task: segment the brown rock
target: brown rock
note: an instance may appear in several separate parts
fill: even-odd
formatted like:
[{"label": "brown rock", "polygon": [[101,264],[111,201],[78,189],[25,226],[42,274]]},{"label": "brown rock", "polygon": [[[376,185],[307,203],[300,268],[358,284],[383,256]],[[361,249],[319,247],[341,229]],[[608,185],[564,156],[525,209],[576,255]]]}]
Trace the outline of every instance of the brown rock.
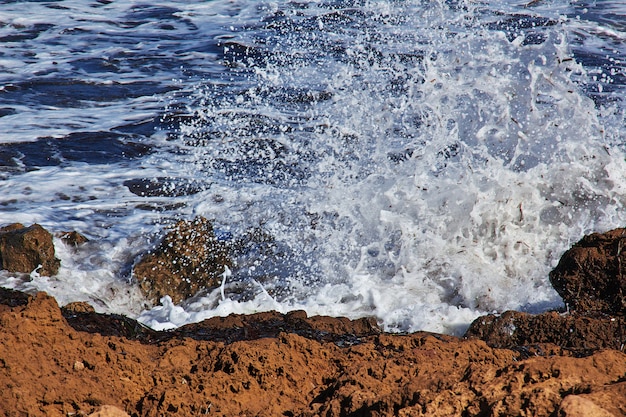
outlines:
[{"label": "brown rock", "polygon": [[[299,311],[289,315],[235,316],[198,329],[197,335],[189,327],[185,333],[151,332],[162,334],[155,343],[106,334],[100,326],[112,317],[85,312],[83,317],[104,318],[95,331],[77,331],[64,319],[54,299],[41,293],[22,302],[0,307],[0,415],[66,416],[71,415],[88,415],[109,410],[139,417],[211,415],[218,416],[465,416],[572,416],[577,410],[625,416],[626,355],[616,350],[604,350],[582,358],[561,355],[524,357],[516,351],[492,348],[481,341],[420,332],[407,335],[379,333],[363,334],[350,344],[304,336],[308,332],[294,333],[302,328],[354,333],[371,326],[361,323],[352,325],[348,319],[308,318]],[[262,332],[257,339],[229,342],[211,340],[210,333],[221,326],[252,326],[256,322],[270,325],[282,317],[280,326],[293,325],[281,332]],[[133,327],[129,318],[124,325]]]},{"label": "brown rock", "polygon": [[251,340],[268,337],[278,337],[281,333],[288,332],[319,341],[331,341],[338,345],[345,346],[359,343],[364,337],[379,334],[381,330],[374,318],[364,318],[353,320],[342,317],[338,318],[322,316],[308,317],[304,311],[293,311],[285,314],[272,311],[249,315],[232,314],[226,317],[216,317],[205,320],[199,323],[187,324],[169,334],[203,340],[221,341],[231,343],[236,341]]},{"label": "brown rock", "polygon": [[615,416],[626,416],[626,401],[615,401],[615,398],[626,399],[626,381],[623,377],[621,382],[613,383],[609,384],[604,387],[599,387],[588,393],[582,394],[578,394],[578,396],[591,401],[598,406]]},{"label": "brown rock", "polygon": [[523,348],[527,351],[536,353],[538,344],[551,344],[567,349],[577,355],[584,355],[600,349],[622,349],[626,340],[626,319],[619,317],[599,316],[595,317],[577,314],[560,314],[556,312],[549,312],[537,315],[512,311],[508,311],[500,315],[489,315],[480,317],[471,324],[464,337],[477,338],[485,341],[489,346],[501,348]]},{"label": "brown rock", "polygon": [[88,415],[88,417],[131,417],[127,413],[120,409],[114,406],[109,405],[105,405],[95,412]]},{"label": "brown rock", "polygon": [[626,240],[626,229],[620,228],[602,234],[596,233],[584,237],[562,256],[558,265],[550,274],[550,281],[570,309],[580,312],[602,312],[608,314],[626,314],[626,269]]},{"label": "brown rock", "polygon": [[0,228],[0,233],[6,232],[10,232],[22,229],[26,228],[25,227],[23,224],[19,223],[13,223],[8,225],[7,225]]},{"label": "brown rock", "polygon": [[202,217],[198,217],[192,221],[179,221],[163,239],[157,248],[143,257],[134,267],[133,272],[144,295],[151,301],[155,303],[165,295],[169,295],[176,304],[204,289],[220,286],[221,276],[227,266],[231,267],[232,263],[228,256],[226,245],[215,237],[211,222]]},{"label": "brown rock", "polygon": [[0,257],[2,268],[12,272],[16,272],[29,273],[38,268],[38,273],[47,276],[52,276],[57,273],[61,262],[55,258],[55,252],[51,234],[41,226],[37,224],[27,227],[17,223],[1,228],[0,231]]},{"label": "brown rock", "polygon": [[58,237],[67,245],[73,247],[77,247],[89,241],[89,239],[80,233],[75,231],[71,231],[67,232],[62,232]]},{"label": "brown rock", "polygon": [[347,346],[360,343],[364,337],[380,334],[381,330],[373,318],[363,318],[354,320],[322,316],[308,317],[304,311],[297,311],[284,314],[273,311],[247,315],[233,314],[226,317],[214,317],[198,323],[188,324],[177,329],[166,332],[158,332],[146,327],[131,319],[120,315],[99,314],[92,311],[81,311],[84,304],[93,310],[87,303],[72,303],[61,308],[63,316],[73,328],[80,331],[96,332],[103,335],[118,336],[147,343],[163,342],[175,338],[188,338],[228,343],[271,337],[275,338],[286,332],[296,334],[319,341],[332,342],[338,345]]},{"label": "brown rock", "polygon": [[73,302],[69,303],[61,308],[63,315],[70,315],[80,313],[95,313],[95,308],[86,302]]},{"label": "brown rock", "polygon": [[577,395],[568,395],[562,402],[559,408],[559,416],[564,417],[614,417],[616,416],[583,396]]},{"label": "brown rock", "polygon": [[595,351],[606,348],[623,350],[626,343],[626,297],[626,277],[622,270],[622,262],[626,262],[626,255],[623,250],[626,243],[626,229],[618,229],[602,234],[593,234],[586,236],[563,255],[558,265],[550,274],[550,281],[572,311],[566,314],[551,312],[536,315],[510,311],[498,315],[486,315],[475,320],[466,333],[466,337],[483,339],[492,347],[512,348],[534,355],[541,350],[540,344],[551,344],[568,350],[576,355],[588,355]]}]

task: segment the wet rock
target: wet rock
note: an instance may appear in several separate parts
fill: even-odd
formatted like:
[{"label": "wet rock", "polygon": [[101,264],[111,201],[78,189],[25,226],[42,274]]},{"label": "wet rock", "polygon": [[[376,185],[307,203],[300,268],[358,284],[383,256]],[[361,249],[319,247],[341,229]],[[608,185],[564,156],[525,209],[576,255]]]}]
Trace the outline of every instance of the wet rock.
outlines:
[{"label": "wet rock", "polygon": [[0,257],[2,268],[11,272],[32,273],[36,268],[39,274],[47,276],[52,276],[57,273],[61,262],[55,258],[55,251],[52,239],[52,235],[40,225],[36,224],[26,227],[19,223],[15,223],[0,229]]},{"label": "wet rock", "polygon": [[557,266],[550,274],[551,283],[564,300],[571,311],[565,314],[550,312],[537,315],[509,311],[499,315],[489,315],[478,318],[472,323],[465,336],[471,338],[480,338],[493,347],[509,348],[530,354],[538,353],[537,345],[548,343],[566,349],[578,356],[588,355],[597,350],[609,348],[623,351],[626,343],[626,276],[622,268],[622,263],[626,268],[626,255],[623,250],[626,246],[626,229],[616,229],[603,234],[597,233],[586,236],[564,253]]},{"label": "wet rock", "polygon": [[182,179],[163,177],[155,178],[142,178],[127,180],[123,183],[133,194],[144,197],[157,197],[161,196],[172,197],[186,196],[195,194],[204,190],[207,187],[199,182]]},{"label": "wet rock", "polygon": [[28,295],[20,291],[4,288],[0,287],[0,305],[11,307],[23,306],[27,304],[30,298]]},{"label": "wet rock", "polygon": [[174,337],[174,333],[160,332],[155,331],[128,317],[117,314],[100,314],[95,312],[92,308],[79,309],[69,308],[66,306],[61,309],[62,314],[69,325],[77,331],[93,333],[98,333],[103,336],[108,336],[121,337],[131,340],[140,341],[144,343],[154,343],[170,339]]},{"label": "wet rock", "polygon": [[8,232],[12,232],[18,230],[24,229],[25,227],[23,224],[19,223],[13,223],[8,225],[7,225],[0,228],[0,233]]},{"label": "wet rock", "polygon": [[599,316],[595,317],[571,313],[562,315],[556,312],[549,312],[537,315],[512,311],[508,311],[500,315],[489,315],[477,318],[470,326],[465,335],[468,338],[479,338],[492,347],[513,349],[530,354],[541,354],[543,349],[540,344],[552,344],[565,349],[578,356],[584,356],[601,349],[623,349],[626,342],[626,320],[621,317]]},{"label": "wet rock", "polygon": [[626,314],[626,250],[626,229],[622,228],[603,233],[595,233],[584,237],[562,256],[557,266],[550,274],[551,283],[570,309],[580,312],[599,312],[622,315]]},{"label": "wet rock", "polygon": [[342,317],[337,318],[324,316],[307,317],[305,311],[295,311],[284,314],[274,311],[245,315],[232,314],[226,317],[214,317],[198,323],[188,324],[177,329],[164,332],[155,331],[130,318],[116,314],[98,314],[88,303],[74,302],[61,308],[62,315],[75,330],[110,336],[122,337],[147,343],[155,343],[180,338],[220,342],[227,344],[264,338],[276,338],[282,333],[291,333],[315,340],[334,343],[340,346],[360,344],[366,337],[382,333],[374,318],[364,318],[353,320]]},{"label": "wet rock", "polygon": [[72,302],[62,307],[61,309],[64,316],[76,314],[81,313],[94,313],[95,311],[94,307],[89,304],[85,302]]},{"label": "wet rock", "polygon": [[89,239],[80,233],[76,231],[70,231],[66,232],[62,232],[57,236],[67,245],[75,248],[89,241]]},{"label": "wet rock", "polygon": [[272,311],[250,315],[230,315],[226,317],[216,317],[205,320],[199,323],[185,325],[171,332],[180,337],[189,337],[198,340],[205,340],[220,341],[226,343],[270,337],[277,337],[282,333],[291,333],[311,339],[321,341],[332,342],[340,346],[346,346],[361,343],[365,337],[380,334],[381,330],[374,318],[364,318],[353,320],[341,317],[337,318],[322,316],[307,317],[305,311],[294,311],[284,314]]},{"label": "wet rock", "polygon": [[228,255],[226,244],[215,237],[211,222],[203,217],[198,217],[192,221],[182,221],[178,222],[155,249],[141,258],[133,268],[133,273],[143,293],[147,299],[155,303],[163,296],[169,295],[176,304],[196,294],[200,290],[219,286],[226,266],[232,268],[232,263]]}]

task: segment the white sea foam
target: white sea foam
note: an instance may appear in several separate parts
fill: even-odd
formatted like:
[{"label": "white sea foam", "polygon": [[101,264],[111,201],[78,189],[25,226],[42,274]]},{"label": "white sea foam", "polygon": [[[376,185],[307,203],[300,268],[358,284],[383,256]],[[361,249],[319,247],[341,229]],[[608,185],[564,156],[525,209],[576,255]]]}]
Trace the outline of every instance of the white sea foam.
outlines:
[{"label": "white sea foam", "polygon": [[[365,13],[397,24],[374,26],[370,38],[353,38],[345,53],[355,59],[346,61],[321,56],[320,61],[284,65],[288,58],[254,69],[256,85],[247,90],[235,109],[206,97],[200,112],[208,123],[217,123],[231,133],[246,129],[241,120],[228,116],[228,110],[267,115],[289,126],[291,112],[274,107],[262,98],[264,90],[313,86],[332,93],[332,99],[315,104],[298,115],[313,133],[311,176],[300,186],[259,191],[259,185],[240,184],[249,201],[241,205],[241,192],[218,208],[204,201],[195,211],[210,214],[226,224],[261,224],[289,246],[300,262],[313,258],[314,270],[290,277],[292,288],[309,285],[303,297],[285,297],[281,308],[303,308],[311,313],[356,316],[374,314],[388,329],[460,332],[479,313],[512,309],[541,311],[562,303],[546,278],[565,248],[585,233],[619,225],[624,198],[618,181],[626,168],[598,116],[594,104],[573,80],[585,76],[585,69],[574,61],[564,31],[568,20],[556,15],[540,44],[526,44],[522,32],[511,39],[501,31],[480,30],[480,24],[465,24],[464,19],[481,14],[419,4],[415,9],[387,8],[388,15],[364,8]],[[240,144],[228,136],[196,152],[201,166],[207,170],[212,160],[240,154]],[[319,46],[316,38],[292,36],[276,49],[287,56],[306,53]],[[215,302],[185,307],[190,321],[238,310]],[[277,135],[280,143],[294,149],[303,144],[298,133]],[[423,61],[401,62],[393,53],[424,55]],[[303,218],[312,214],[320,218],[313,229]],[[403,160],[389,161],[392,153],[406,153]],[[192,124],[184,134],[195,134],[199,124]],[[148,321],[153,313],[147,311],[141,318]],[[250,312],[263,307],[254,302]]]}]

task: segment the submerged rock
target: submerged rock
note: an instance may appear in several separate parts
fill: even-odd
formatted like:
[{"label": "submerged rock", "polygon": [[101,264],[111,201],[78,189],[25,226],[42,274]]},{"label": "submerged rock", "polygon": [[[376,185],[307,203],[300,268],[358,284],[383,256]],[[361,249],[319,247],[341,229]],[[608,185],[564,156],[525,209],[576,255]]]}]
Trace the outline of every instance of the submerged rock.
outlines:
[{"label": "submerged rock", "polygon": [[60,266],[60,262],[55,256],[55,251],[53,243],[52,236],[48,231],[38,224],[27,227],[19,223],[16,223],[0,228],[0,259],[2,268],[11,272],[15,272],[30,273],[37,269],[38,273],[45,276],[52,276],[56,274]]},{"label": "submerged rock", "polygon": [[584,237],[562,256],[557,266],[550,274],[551,283],[570,309],[580,312],[597,312],[624,315],[626,311],[626,229],[621,228],[604,233],[595,233]]},{"label": "submerged rock", "polygon": [[186,196],[195,194],[204,190],[205,185],[199,182],[194,182],[189,180],[165,177],[158,177],[154,178],[140,178],[127,180],[123,183],[129,190],[133,194],[144,197],[157,197],[161,196],[172,197]]},{"label": "submerged rock", "polygon": [[174,303],[178,303],[192,296],[201,290],[219,286],[226,267],[232,267],[232,263],[228,255],[226,244],[215,237],[211,222],[203,217],[198,217],[192,221],[179,221],[155,249],[142,257],[133,268],[133,273],[145,297],[156,304],[164,295],[169,295]]},{"label": "submerged rock", "polygon": [[63,232],[58,235],[62,242],[71,247],[77,248],[78,247],[89,241],[89,239],[80,233],[76,231],[69,231],[67,232]]}]

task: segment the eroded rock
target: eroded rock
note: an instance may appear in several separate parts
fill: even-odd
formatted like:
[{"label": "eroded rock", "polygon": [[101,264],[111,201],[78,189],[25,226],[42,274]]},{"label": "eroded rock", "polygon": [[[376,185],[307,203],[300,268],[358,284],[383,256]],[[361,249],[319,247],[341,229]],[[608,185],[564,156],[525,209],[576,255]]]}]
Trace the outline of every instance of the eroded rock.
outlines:
[{"label": "eroded rock", "polygon": [[225,267],[233,267],[225,243],[217,239],[210,221],[202,217],[198,217],[192,221],[179,221],[154,250],[142,257],[133,268],[134,275],[137,280],[142,291],[148,300],[157,303],[164,295],[169,295],[174,303],[178,303],[194,295],[200,290],[219,286],[221,282],[221,274],[225,272]]},{"label": "eroded rock", "polygon": [[[228,317],[194,329],[190,327],[183,333],[151,331],[158,337],[152,340],[141,338],[129,339],[101,326],[113,316],[94,313],[77,313],[94,322],[78,329],[64,316],[53,298],[39,292],[36,296],[26,296],[27,302],[0,306],[0,387],[0,415],[87,415],[107,411],[140,417],[212,415],[223,416],[460,416],[576,416],[577,410],[591,416],[626,415],[625,393],[626,355],[616,350],[603,350],[583,358],[557,354],[525,357],[515,350],[490,348],[482,341],[421,332],[406,334],[368,333],[372,323],[341,319],[308,317],[302,312]],[[254,339],[228,342],[212,340],[211,335],[221,329],[241,330],[242,326],[260,334]],[[344,345],[307,332],[311,330],[337,332],[336,336],[349,337],[363,330],[359,343]],[[132,327],[132,319],[123,324]],[[8,299],[22,298],[11,294]]]},{"label": "eroded rock", "polygon": [[34,224],[28,227],[18,223],[15,223],[4,227],[0,229],[0,257],[2,268],[11,272],[15,272],[30,273],[37,269],[38,273],[45,276],[52,276],[56,274],[60,266],[60,262],[55,256],[55,251],[51,234],[39,224]]},{"label": "eroded rock", "polygon": [[465,335],[469,338],[479,338],[492,347],[515,349],[523,348],[530,354],[540,354],[542,349],[541,344],[552,344],[568,350],[579,356],[583,356],[601,349],[622,349],[626,340],[626,320],[620,317],[600,316],[589,316],[577,314],[560,314],[556,312],[549,312],[536,315],[520,312],[508,311],[500,315],[489,315],[480,317],[472,323]]},{"label": "eroded rock", "polygon": [[599,312],[610,314],[624,315],[626,311],[626,229],[622,228],[603,233],[595,233],[584,237],[562,256],[557,266],[550,274],[551,283],[570,309],[580,312]]}]

